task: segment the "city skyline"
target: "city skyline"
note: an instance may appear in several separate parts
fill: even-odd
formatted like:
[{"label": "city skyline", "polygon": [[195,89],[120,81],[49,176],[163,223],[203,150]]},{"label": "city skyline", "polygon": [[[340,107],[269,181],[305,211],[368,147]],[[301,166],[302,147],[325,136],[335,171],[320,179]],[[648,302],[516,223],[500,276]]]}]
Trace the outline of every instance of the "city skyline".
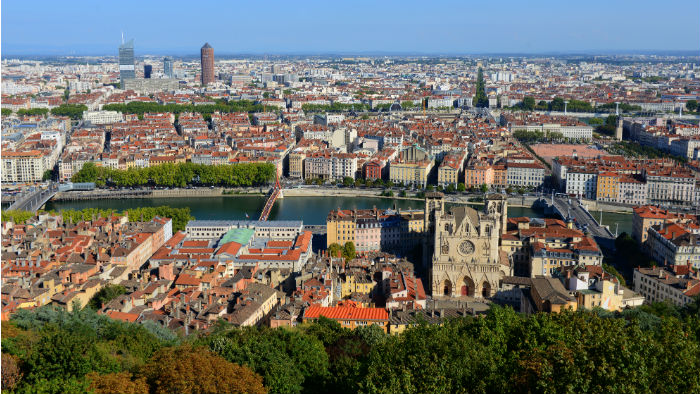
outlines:
[{"label": "city skyline", "polygon": [[[136,43],[136,55],[195,55],[202,42],[210,42],[220,55],[245,54],[255,55],[262,54],[298,55],[334,54],[417,55],[619,53],[693,51],[700,49],[699,3],[676,0],[659,9],[649,2],[619,2],[608,4],[601,1],[590,2],[584,10],[568,4],[543,2],[535,6],[506,1],[498,4],[467,4],[445,1],[428,6],[412,2],[397,4],[328,4],[313,2],[293,7],[285,3],[272,4],[274,11],[263,20],[252,17],[260,8],[246,3],[233,6],[211,5],[218,10],[202,21],[187,21],[191,29],[183,30],[176,21],[182,18],[183,2],[168,3],[167,10],[158,4],[125,2],[124,7],[109,9],[101,4],[82,2],[69,9],[50,2],[34,2],[32,6],[18,3],[5,3],[2,15],[2,41],[3,57],[14,55],[112,55],[122,32]],[[232,15],[252,15],[248,18],[231,19]]]}]

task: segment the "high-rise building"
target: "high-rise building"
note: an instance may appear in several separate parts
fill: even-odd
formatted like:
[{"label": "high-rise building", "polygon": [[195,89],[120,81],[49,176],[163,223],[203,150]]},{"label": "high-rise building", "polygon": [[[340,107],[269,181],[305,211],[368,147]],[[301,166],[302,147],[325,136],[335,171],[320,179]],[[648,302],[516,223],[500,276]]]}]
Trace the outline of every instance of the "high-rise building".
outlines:
[{"label": "high-rise building", "polygon": [[207,43],[201,48],[201,79],[202,85],[206,85],[214,82],[215,78],[214,61],[214,51],[212,47]]},{"label": "high-rise building", "polygon": [[163,66],[164,74],[166,78],[173,78],[173,63],[172,58],[166,56],[163,60]]},{"label": "high-rise building", "polygon": [[144,77],[145,79],[149,79],[151,78],[152,70],[152,65],[144,65]]},{"label": "high-rise building", "polygon": [[122,43],[119,47],[119,65],[121,85],[124,86],[124,81],[127,79],[135,79],[134,45],[133,39],[125,43]]}]

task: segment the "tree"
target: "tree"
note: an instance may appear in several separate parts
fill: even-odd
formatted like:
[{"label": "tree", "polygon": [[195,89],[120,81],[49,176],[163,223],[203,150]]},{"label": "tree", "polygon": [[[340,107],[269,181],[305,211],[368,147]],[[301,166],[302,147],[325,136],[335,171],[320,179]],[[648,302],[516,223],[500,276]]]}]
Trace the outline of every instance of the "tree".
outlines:
[{"label": "tree", "polygon": [[342,254],[343,248],[337,243],[332,243],[328,248],[328,252],[329,256],[334,257],[340,257]]},{"label": "tree", "polygon": [[3,210],[1,214],[2,216],[2,222],[6,222],[10,221],[16,224],[24,224],[26,221],[34,216],[34,213],[30,211],[10,210]]},{"label": "tree", "polygon": [[535,109],[535,101],[533,97],[529,96],[525,96],[522,101],[522,108],[525,110],[531,111]]},{"label": "tree", "polygon": [[74,120],[82,119],[83,112],[88,110],[87,106],[79,104],[64,104],[51,109],[51,114],[55,116],[67,116]]},{"label": "tree", "polygon": [[460,182],[459,184],[458,182],[457,190],[461,193],[466,191],[466,187],[465,184]]},{"label": "tree", "polygon": [[92,372],[86,375],[86,378],[89,383],[89,390],[95,394],[112,394],[118,388],[120,394],[148,394],[149,388],[144,377],[133,379],[131,373],[124,371],[123,372],[111,373],[101,375],[95,372]]},{"label": "tree", "polygon": [[320,340],[300,330],[276,329],[252,327],[241,329],[233,329],[223,333],[205,338],[204,343],[210,349],[230,362],[247,366],[263,377],[265,386],[273,393],[323,392],[322,387],[328,373],[328,357]]},{"label": "tree", "polygon": [[48,114],[49,110],[46,108],[32,108],[30,109],[21,109],[17,110],[17,115],[20,116],[44,116]]},{"label": "tree", "polygon": [[351,177],[344,177],[343,180],[343,185],[347,187],[348,187],[354,184],[354,179]]},{"label": "tree", "polygon": [[480,188],[480,190],[482,193],[486,193],[487,192],[489,188],[487,184],[482,184]]},{"label": "tree", "polygon": [[2,107],[1,112],[2,117],[4,117],[12,115],[13,111],[11,109],[7,108],[3,108]]},{"label": "tree", "polygon": [[3,391],[7,390],[11,391],[17,386],[20,381],[22,377],[22,373],[18,365],[17,357],[3,352],[1,355],[1,361],[2,365],[1,370]]},{"label": "tree", "polygon": [[107,303],[113,299],[121,295],[126,293],[126,288],[121,285],[115,285],[109,284],[101,289],[92,297],[87,305],[97,310],[101,309],[103,305]]},{"label": "tree", "polygon": [[51,180],[53,177],[53,170],[47,170],[43,173],[42,178],[42,180],[45,181]]},{"label": "tree", "polygon": [[686,106],[687,110],[693,112],[697,110],[698,108],[698,104],[697,100],[689,100],[686,102]]},{"label": "tree", "polygon": [[564,111],[564,102],[563,98],[559,97],[555,97],[549,104],[549,110],[552,111]]},{"label": "tree", "polygon": [[142,375],[150,387],[150,393],[163,394],[175,393],[188,394],[208,394],[229,393],[266,394],[267,391],[263,385],[262,377],[245,367],[230,362],[204,348],[195,348],[188,345],[164,348],[155,354],[149,363],[142,368]]},{"label": "tree", "polygon": [[349,241],[344,244],[343,251],[342,253],[344,258],[349,261],[354,259],[356,256],[356,252],[354,243],[351,241]]},{"label": "tree", "polygon": [[453,193],[455,192],[455,188],[454,184],[450,184],[446,187],[445,191],[448,193]]}]

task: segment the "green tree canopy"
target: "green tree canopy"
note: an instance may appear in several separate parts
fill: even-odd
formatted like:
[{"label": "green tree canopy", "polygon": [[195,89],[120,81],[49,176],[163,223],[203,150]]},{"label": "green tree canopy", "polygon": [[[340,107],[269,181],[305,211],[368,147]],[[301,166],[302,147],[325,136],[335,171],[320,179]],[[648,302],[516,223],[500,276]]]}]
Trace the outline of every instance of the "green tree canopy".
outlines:
[{"label": "green tree canopy", "polygon": [[484,108],[488,108],[489,105],[488,98],[485,91],[485,83],[483,75],[483,71],[482,68],[479,68],[477,76],[476,87],[476,93],[473,99],[472,105],[475,107]]}]

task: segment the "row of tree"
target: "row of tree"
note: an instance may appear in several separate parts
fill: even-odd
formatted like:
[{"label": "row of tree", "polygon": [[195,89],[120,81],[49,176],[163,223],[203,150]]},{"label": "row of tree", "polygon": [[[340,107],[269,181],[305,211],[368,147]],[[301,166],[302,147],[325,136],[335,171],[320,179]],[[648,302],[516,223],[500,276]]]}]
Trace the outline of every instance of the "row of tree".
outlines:
[{"label": "row of tree", "polygon": [[476,87],[476,93],[473,98],[472,105],[479,108],[489,108],[489,103],[488,98],[486,94],[485,87],[485,80],[484,82],[483,72],[482,68],[479,68],[477,76]]},{"label": "row of tree", "polygon": [[553,132],[537,130],[526,130],[520,129],[513,132],[513,136],[521,142],[525,143],[546,142],[546,141],[563,140],[564,137],[562,133],[558,132]]},{"label": "row of tree", "polygon": [[325,318],[293,328],[233,327],[221,320],[208,332],[182,338],[154,323],[132,324],[113,321],[88,309],[69,313],[49,307],[17,312],[10,322],[3,322],[2,371],[3,389],[9,392],[82,393],[91,390],[96,393],[114,392],[133,393],[213,393],[220,392],[283,393],[599,393],[618,392],[641,393],[683,393],[700,392],[700,321],[697,301],[682,309],[661,303],[613,314],[602,310],[525,316],[503,307],[493,306],[484,317],[452,319],[441,325],[429,325],[421,321],[397,335],[385,334],[378,326],[363,326],[350,331]]},{"label": "row of tree", "polygon": [[103,106],[103,110],[117,111],[122,113],[142,115],[145,113],[172,113],[178,115],[183,112],[198,113],[202,114],[205,119],[210,119],[212,113],[217,112],[223,113],[240,112],[249,112],[247,113],[262,112],[266,108],[261,104],[256,104],[252,101],[248,100],[216,100],[214,104],[201,104],[197,105],[189,104],[161,104],[153,102],[132,102],[125,104],[108,104]]},{"label": "row of tree", "polygon": [[368,111],[371,109],[369,105],[364,103],[350,104],[346,104],[337,102],[333,102],[333,103],[329,105],[317,104],[302,104],[302,110],[307,113],[324,112],[338,112],[361,111],[359,112]]},{"label": "row of tree", "polygon": [[615,154],[623,155],[627,157],[635,157],[656,159],[657,158],[668,158],[683,163],[687,162],[687,158],[674,155],[651,146],[642,145],[637,142],[631,141],[620,141],[607,148],[610,153]]},{"label": "row of tree", "polygon": [[99,187],[110,185],[121,187],[128,187],[150,185],[170,187],[184,187],[188,185],[216,185],[233,187],[266,185],[275,179],[276,169],[273,163],[244,163],[227,165],[207,165],[188,162],[174,164],[168,163],[147,167],[134,167],[123,170],[99,166],[91,162],[84,164],[80,171],[73,175],[72,182],[93,182]]},{"label": "row of tree", "polygon": [[[529,111],[564,111],[565,106],[564,99],[560,97],[556,97],[549,102],[543,100],[536,102],[534,98],[530,96],[525,96],[521,102],[511,107],[514,109]],[[616,109],[616,103],[611,103],[603,104],[599,106],[593,106],[590,102],[578,100],[569,100],[566,106],[567,112],[587,112],[610,111]],[[640,111],[641,107],[637,105],[632,105],[625,103],[620,103],[619,106],[620,111],[627,112]]]},{"label": "row of tree", "polygon": [[[63,221],[69,223],[78,223],[82,221],[87,221],[94,220],[98,218],[106,218],[115,215],[122,216],[127,215],[129,222],[137,222],[150,221],[155,217],[168,218],[172,219],[173,232],[184,230],[187,224],[190,220],[194,220],[189,207],[179,208],[175,208],[168,206],[158,206],[154,207],[143,207],[133,208],[120,212],[116,210],[110,209],[87,208],[80,210],[64,210],[60,211]],[[58,214],[54,211],[48,211],[53,215]],[[28,211],[29,217],[33,214]],[[3,216],[3,222],[6,217]]]},{"label": "row of tree", "polygon": [[[155,216],[172,219],[173,231],[176,232],[185,229],[187,222],[194,219],[190,211],[190,207],[180,208],[175,208],[168,206],[158,206],[156,207],[142,207],[129,209],[122,212],[110,209],[87,208],[80,210],[64,210],[60,211],[63,221],[69,223],[77,223],[83,221],[90,221],[101,217],[106,218],[116,214],[120,216],[127,215],[130,222],[141,221],[151,221]],[[2,213],[2,222],[12,222],[16,224],[23,224],[35,215],[30,211],[4,210]],[[49,211],[50,214],[56,215],[56,211]]]},{"label": "row of tree", "polygon": [[[88,107],[80,104],[63,104],[50,110],[45,108],[18,109],[15,113],[19,116],[46,116],[49,112],[55,116],[67,116],[74,120],[82,119],[83,111],[87,111]],[[12,114],[12,110],[8,108],[2,108],[2,116],[9,116]]]}]

